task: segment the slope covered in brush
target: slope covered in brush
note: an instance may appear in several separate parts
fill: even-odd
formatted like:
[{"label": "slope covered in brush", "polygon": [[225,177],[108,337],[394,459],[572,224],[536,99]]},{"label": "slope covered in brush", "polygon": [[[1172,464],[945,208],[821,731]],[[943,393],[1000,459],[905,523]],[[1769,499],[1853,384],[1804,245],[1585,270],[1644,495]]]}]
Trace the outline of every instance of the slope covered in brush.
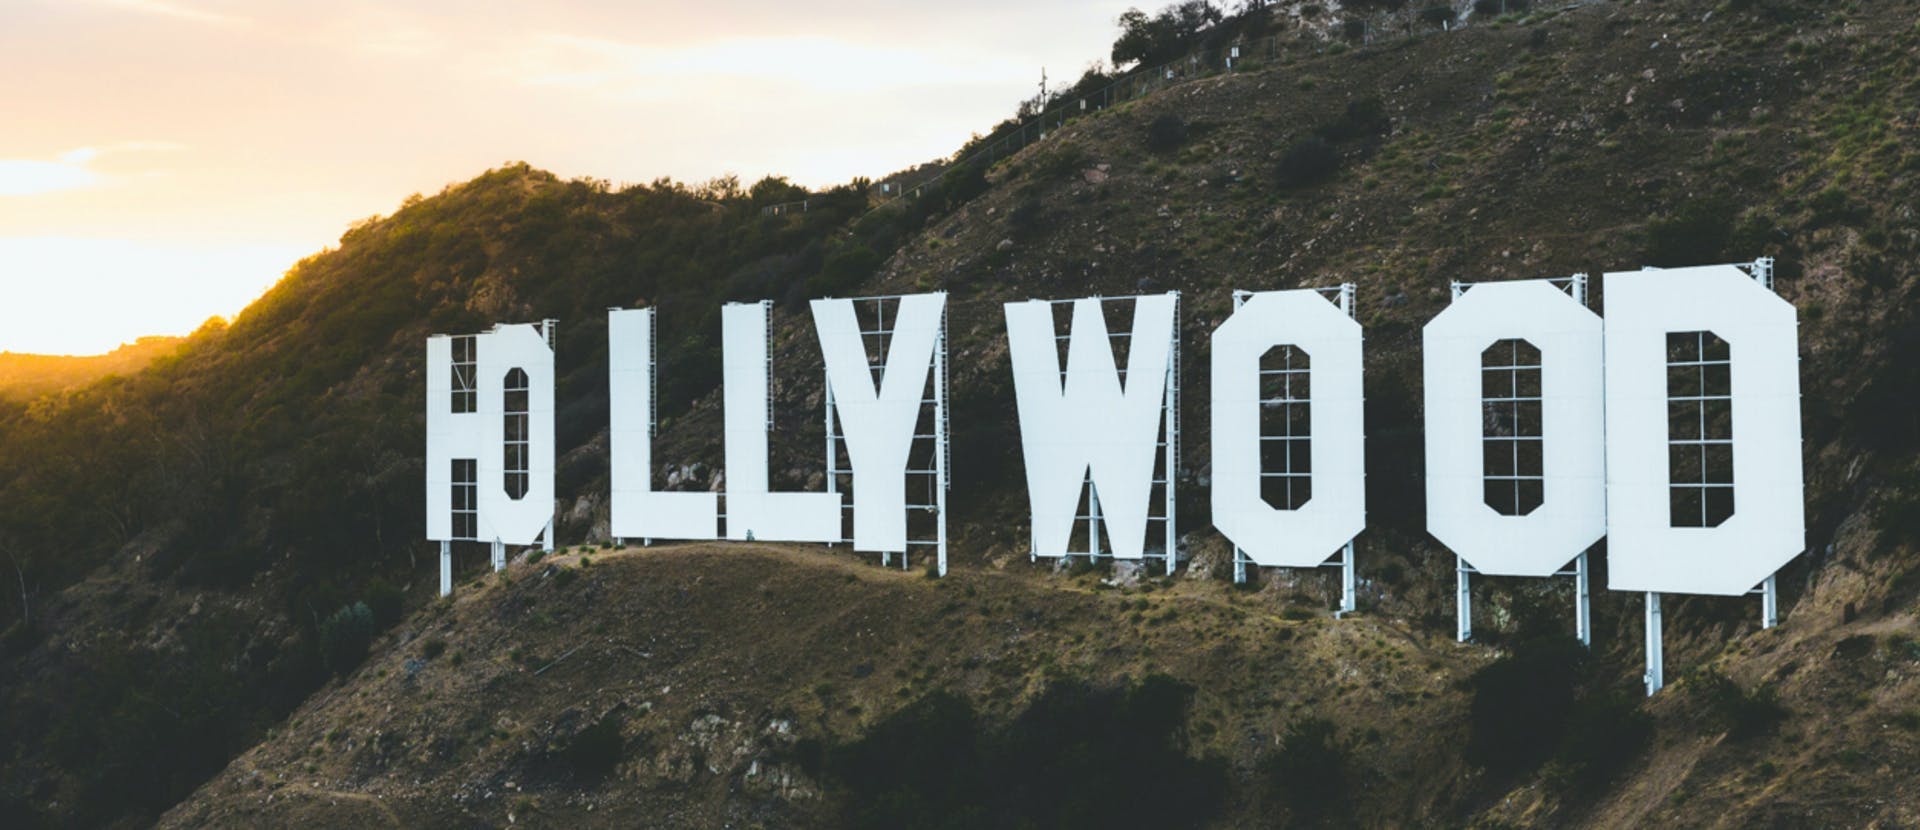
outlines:
[{"label": "slope covered in brush", "polygon": [[[685,816],[836,818],[850,779],[795,760],[777,793],[738,794],[759,755],[676,754],[648,741],[700,741],[710,714],[736,724],[833,709],[826,724],[795,723],[795,744],[913,743],[974,715],[1000,736],[1055,685],[1086,681],[1124,698],[1145,673],[1166,673],[1196,689],[1191,757],[1228,761],[1218,814],[1252,822],[1267,782],[1316,765],[1261,758],[1276,744],[1348,751],[1384,739],[1413,769],[1370,759],[1347,771],[1354,813],[1371,823],[1420,814],[1440,823],[1863,823],[1916,810],[1899,777],[1920,755],[1914,707],[1920,428],[1912,418],[1919,330],[1912,195],[1920,176],[1916,5],[1674,0],[1545,9],[1447,33],[1303,50],[1258,69],[1196,80],[1071,120],[994,167],[958,163],[923,200],[868,214],[864,192],[816,195],[805,213],[761,214],[796,195],[782,186],[610,190],[521,168],[500,169],[356,229],[221,331],[205,331],[147,372],[89,387],[55,410],[0,404],[0,527],[22,591],[9,591],[0,727],[17,738],[0,766],[0,795],[15,823],[152,817],[297,708],[304,714],[251,753],[289,777],[310,763],[333,801],[417,778],[428,801],[492,789],[474,816],[504,822],[506,782],[592,725],[541,689],[510,637],[445,633],[420,532],[421,339],[507,320],[558,318],[562,542],[604,540],[605,306],[658,304],[664,325],[662,463],[685,473],[676,486],[711,488],[718,465],[717,310],[724,299],[776,299],[776,487],[806,487],[820,466],[819,371],[801,298],[943,289],[952,295],[956,569],[1003,569],[1011,587],[967,625],[1024,625],[1092,576],[1055,575],[1025,562],[1025,502],[999,302],[1180,289],[1184,363],[1205,367],[1207,334],[1229,311],[1231,290],[1357,283],[1367,340],[1369,530],[1360,538],[1362,604],[1394,638],[1343,640],[1335,667],[1390,699],[1438,695],[1430,726],[1409,737],[1383,712],[1344,706],[1350,687],[1302,687],[1285,699],[1263,695],[1258,649],[1207,668],[1182,662],[1225,643],[1230,614],[1121,659],[1062,659],[1165,614],[1156,596],[1311,618],[1328,591],[1319,574],[1271,573],[1261,594],[1239,595],[1212,579],[1126,588],[1086,610],[1090,645],[1044,641],[1008,651],[988,684],[960,656],[903,648],[851,666],[795,664],[716,711],[676,708],[662,726],[621,718],[604,776],[546,775],[533,801],[594,803],[631,781]],[[1568,629],[1566,585],[1485,581],[1483,643],[1433,658],[1438,687],[1401,678],[1398,660],[1450,631],[1453,558],[1423,534],[1418,329],[1446,304],[1448,283],[1749,259],[1779,257],[1778,290],[1801,309],[1809,551],[1782,575],[1786,624],[1759,634],[1751,602],[1695,599],[1669,605],[1669,662],[1680,681],[1649,706],[1637,703],[1639,599],[1598,591],[1592,656],[1516,645]],[[344,698],[392,702],[397,722],[456,711],[431,696],[392,696],[409,659],[427,661],[427,683],[493,678],[527,707],[499,730],[524,753],[485,744],[473,723],[442,753],[424,731],[383,747]],[[768,621],[830,637],[842,607],[807,601],[817,576],[798,577],[702,637],[748,643]],[[1205,524],[1206,441],[1200,428],[1185,442],[1181,513],[1190,577],[1218,577],[1225,545]],[[263,796],[238,763],[176,814],[220,816]],[[456,614],[513,618],[546,582],[478,591]],[[561,602],[538,657],[592,640],[601,621]],[[602,648],[595,683],[652,682],[643,659]],[[1335,10],[1284,6],[1274,25],[1325,28]],[[1204,425],[1205,372],[1187,371],[1184,418]],[[860,685],[857,713],[836,696],[842,670],[899,681]],[[1536,717],[1517,736],[1484,723],[1518,701]],[[904,778],[898,798],[937,804],[934,780]],[[466,671],[424,657],[434,635],[462,654]],[[1493,646],[1523,668],[1475,675]],[[697,675],[693,697],[719,695],[725,673]],[[1513,676],[1559,678],[1545,699]],[[182,758],[157,776],[147,758]]]}]

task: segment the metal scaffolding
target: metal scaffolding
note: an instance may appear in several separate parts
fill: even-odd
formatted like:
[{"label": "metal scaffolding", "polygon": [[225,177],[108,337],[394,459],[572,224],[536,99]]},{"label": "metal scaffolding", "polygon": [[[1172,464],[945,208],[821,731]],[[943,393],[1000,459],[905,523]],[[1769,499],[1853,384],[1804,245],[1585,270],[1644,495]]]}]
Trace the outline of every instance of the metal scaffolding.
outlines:
[{"label": "metal scaffolding", "polygon": [[[948,504],[951,465],[948,375],[948,317],[943,305],[934,348],[934,363],[921,402],[922,412],[916,423],[906,469],[908,523],[907,550],[900,552],[899,568],[910,569],[910,551],[916,547],[933,549],[936,573],[945,577],[948,567]],[[868,367],[877,385],[882,379],[902,294],[852,298],[864,348],[868,343]],[[825,429],[826,486],[829,493],[851,493],[856,483],[838,419],[832,384],[823,377],[823,417]],[[842,499],[841,541],[851,540],[852,499]],[[892,566],[893,552],[881,552],[881,565]],[[888,321],[888,310],[895,312],[892,325]]]},{"label": "metal scaffolding", "polygon": [[[1163,533],[1163,552],[1156,555],[1149,548],[1142,559],[1163,559],[1166,575],[1174,574],[1178,564],[1176,492],[1179,460],[1180,346],[1179,312],[1180,292],[1170,291],[1174,304],[1174,326],[1169,335],[1169,357],[1165,371],[1162,404],[1161,431],[1155,444],[1158,454],[1152,486],[1160,491],[1157,511],[1150,505],[1147,520],[1148,527],[1159,524]],[[1085,550],[1069,550],[1055,554],[1042,554],[1030,544],[1030,562],[1039,558],[1068,558],[1081,554],[1093,561],[1113,555],[1102,550],[1099,539],[1102,525],[1098,491],[1089,470],[1083,484],[1088,512],[1075,515],[1074,536],[1084,527],[1087,541]],[[1095,297],[1088,298],[1101,303],[1104,313],[1110,303],[1134,303],[1139,297]],[[1127,339],[1130,353],[1132,332],[1108,330],[1108,340]],[[1070,341],[1072,333],[1060,333],[1057,326],[1053,339],[1055,345]],[[1047,300],[1049,307],[1070,306],[1080,300]],[[1127,370],[1126,366],[1115,366],[1120,378],[1125,383]],[[1063,384],[1067,376],[1067,367],[1063,362],[1058,369]]]}]

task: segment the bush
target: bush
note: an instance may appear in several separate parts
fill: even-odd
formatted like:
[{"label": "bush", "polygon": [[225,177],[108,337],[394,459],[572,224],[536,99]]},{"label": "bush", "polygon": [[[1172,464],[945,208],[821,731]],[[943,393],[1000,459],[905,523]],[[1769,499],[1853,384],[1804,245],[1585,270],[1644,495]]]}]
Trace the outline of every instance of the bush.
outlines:
[{"label": "bush", "polygon": [[1474,0],[1473,9],[1476,16],[1485,16],[1489,17],[1528,10],[1530,4],[1529,0]]},{"label": "bush", "polygon": [[393,625],[402,618],[404,609],[404,595],[402,591],[383,578],[376,576],[367,585],[365,602],[371,611],[376,628],[383,629]]},{"label": "bush", "polygon": [[[1169,678],[1155,675],[1132,687],[1096,688],[1070,681],[1055,683],[1009,724],[998,729],[983,728],[968,701],[945,691],[928,696],[883,719],[858,741],[826,749],[823,762],[829,776],[850,791],[842,826],[881,828],[912,827],[1198,827],[1217,813],[1227,790],[1224,764],[1187,756],[1182,741],[1192,689]],[[809,749],[799,760],[823,754]]]},{"label": "bush", "polygon": [[1511,773],[1532,769],[1552,755],[1566,732],[1575,701],[1575,687],[1588,654],[1584,646],[1569,637],[1551,637],[1522,642],[1514,651],[1479,670],[1468,680],[1473,696],[1470,708],[1470,733],[1466,751],[1466,759],[1495,773]]},{"label": "bush", "polygon": [[1305,186],[1329,179],[1338,171],[1340,160],[1338,152],[1327,140],[1318,135],[1310,135],[1295,141],[1283,154],[1278,165],[1276,177],[1280,186],[1289,188]]},{"label": "bush", "polygon": [[365,658],[375,630],[374,614],[365,602],[356,602],[351,605],[342,607],[324,621],[319,628],[319,641],[323,664],[329,672],[337,676],[343,676],[355,667]]},{"label": "bush", "polygon": [[852,242],[839,247],[827,256],[820,272],[805,282],[806,291],[813,296],[834,296],[842,294],[857,286],[875,272],[885,262],[885,257],[860,242]]},{"label": "bush", "polygon": [[1431,6],[1421,10],[1418,16],[1421,21],[1432,26],[1448,26],[1455,20],[1455,11],[1449,6]]},{"label": "bush", "polygon": [[1592,792],[1612,781],[1647,745],[1653,731],[1652,719],[1640,708],[1641,699],[1637,694],[1616,692],[1590,695],[1576,704],[1566,729],[1564,739],[1550,766],[1548,777],[1555,785],[1579,792]]},{"label": "bush", "polygon": [[1047,224],[1046,214],[1043,205],[1036,196],[1024,195],[1021,199],[1007,214],[1008,227],[1013,238],[1020,240],[1031,239],[1044,230]]},{"label": "bush", "polygon": [[1658,218],[1649,223],[1647,230],[1646,260],[1649,265],[1664,267],[1699,265],[1720,261],[1733,236],[1736,209],[1729,200],[1709,198],[1689,202],[1676,212]]},{"label": "bush", "polygon": [[1787,716],[1787,710],[1779,704],[1774,689],[1763,685],[1750,692],[1743,689],[1731,679],[1716,671],[1710,671],[1701,676],[1701,692],[1705,698],[1715,724],[1726,731],[1729,738],[1736,741],[1771,733]]},{"label": "bush", "polygon": [[608,712],[596,722],[575,734],[564,749],[563,756],[576,778],[583,782],[595,782],[607,776],[623,760],[624,740],[621,734],[622,721],[617,712]]},{"label": "bush", "polygon": [[1146,133],[1146,147],[1150,152],[1163,153],[1176,149],[1188,140],[1188,126],[1185,120],[1177,115],[1168,113],[1158,116],[1149,123]]},{"label": "bush", "polygon": [[1261,759],[1257,768],[1266,796],[1282,804],[1296,824],[1317,824],[1343,815],[1348,809],[1347,757],[1337,741],[1335,724],[1320,718],[1308,718],[1289,725],[1280,750]]}]

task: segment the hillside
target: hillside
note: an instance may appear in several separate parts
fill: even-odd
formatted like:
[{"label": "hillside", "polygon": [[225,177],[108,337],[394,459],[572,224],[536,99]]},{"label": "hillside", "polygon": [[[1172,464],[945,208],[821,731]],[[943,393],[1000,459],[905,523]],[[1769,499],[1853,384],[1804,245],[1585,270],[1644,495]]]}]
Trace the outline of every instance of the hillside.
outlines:
[{"label": "hillside", "polygon": [[[784,182],[612,189],[511,166],[406,205],[308,260],[225,330],[204,332],[147,371],[78,390],[51,412],[0,402],[0,540],[17,576],[0,675],[0,824],[165,824],[462,823],[895,826],[990,791],[977,824],[1022,811],[1180,808],[1217,824],[1903,826],[1920,820],[1920,796],[1903,786],[1920,762],[1920,630],[1920,489],[1914,199],[1920,176],[1920,5],[1668,0],[1542,9],[1447,32],[1298,51],[1257,70],[1200,78],[1073,120],[993,167],[956,163],[922,201],[870,213],[864,190],[844,188],[797,216],[760,213],[794,195]],[[1783,625],[1761,633],[1753,599],[1683,599],[1667,605],[1669,691],[1641,703],[1639,598],[1597,590],[1592,656],[1567,651],[1568,585],[1482,579],[1478,643],[1451,643],[1453,558],[1423,533],[1418,331],[1447,301],[1447,283],[1778,256],[1777,290],[1800,308],[1810,551],[1781,573]],[[657,304],[664,324],[660,458],[707,487],[718,464],[718,302],[776,299],[776,487],[803,487],[818,468],[820,371],[802,298],[938,289],[952,294],[955,456],[954,575],[938,582],[882,570],[841,550],[701,545],[563,555],[491,577],[469,551],[455,601],[433,601],[432,556],[420,536],[421,339],[501,320],[560,319],[561,540],[596,547],[605,540],[605,306]],[[1030,565],[1000,302],[1180,289],[1184,363],[1199,368],[1233,290],[1356,281],[1367,339],[1368,529],[1359,540],[1363,614],[1333,621],[1326,574],[1271,571],[1250,591],[1223,583],[1224,545],[1206,523],[1204,429],[1183,444],[1181,534],[1192,560],[1173,580]],[[1205,371],[1187,371],[1185,421],[1204,424]],[[1109,723],[1136,725],[1139,743],[1102,744]],[[342,637],[364,602],[372,644]]]},{"label": "hillside", "polygon": [[46,355],[0,351],[0,398],[26,401],[47,394],[85,386],[105,376],[137,372],[179,346],[183,338],[151,335],[120,346],[106,354],[87,356]]}]

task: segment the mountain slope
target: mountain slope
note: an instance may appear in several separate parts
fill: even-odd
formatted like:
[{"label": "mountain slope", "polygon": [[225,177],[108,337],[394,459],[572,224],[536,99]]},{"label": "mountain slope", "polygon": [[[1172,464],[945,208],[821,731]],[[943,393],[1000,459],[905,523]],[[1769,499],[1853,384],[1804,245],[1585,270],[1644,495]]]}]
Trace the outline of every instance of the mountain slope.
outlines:
[{"label": "mountain slope", "polygon": [[[834,212],[762,217],[755,202],[784,197],[652,187],[617,193],[520,168],[496,171],[352,232],[220,334],[191,341],[175,363],[87,391],[54,417],[0,408],[0,443],[18,464],[0,484],[10,548],[39,555],[22,583],[48,586],[7,638],[5,801],[30,820],[153,815],[290,712],[272,735],[177,809],[171,821],[243,821],[294,797],[292,818],[505,821],[512,779],[539,812],[595,809],[768,824],[835,822],[860,803],[942,803],[911,780],[870,799],[851,759],[889,736],[946,748],[959,698],[1004,747],[1080,681],[1087,701],[1154,697],[1143,676],[1162,671],[1194,687],[1192,704],[1147,708],[1181,757],[1226,763],[1216,807],[1227,825],[1273,817],[1380,824],[1911,824],[1916,797],[1898,784],[1917,761],[1914,675],[1920,427],[1912,418],[1919,338],[1911,197],[1920,174],[1916,6],[1738,1],[1598,4],[1305,57],[1263,70],[1197,80],[1076,120],[990,170],[956,164],[932,210],[869,213],[853,193]],[[1752,600],[1683,598],[1667,606],[1670,690],[1639,705],[1639,597],[1597,590],[1594,654],[1581,659],[1538,640],[1569,629],[1567,585],[1521,580],[1476,583],[1482,642],[1449,646],[1453,558],[1423,534],[1418,329],[1445,305],[1447,282],[1746,259],[1779,256],[1778,290],[1801,309],[1809,553],[1782,572],[1784,625],[1762,634]],[[807,487],[820,444],[818,362],[801,297],[940,289],[953,294],[955,581],[901,580],[836,553],[741,551],[752,570],[699,546],[598,560],[567,588],[539,567],[470,587],[447,609],[431,603],[431,558],[418,536],[419,340],[504,319],[561,318],[562,540],[604,540],[604,306],[658,303],[667,326],[661,461],[690,471],[717,469],[717,302],[777,298],[776,487]],[[1025,563],[1023,494],[999,301],[1181,289],[1185,365],[1205,366],[1207,333],[1228,312],[1230,289],[1329,285],[1356,281],[1367,340],[1369,529],[1361,538],[1362,618],[1318,617],[1331,592],[1323,573],[1275,572],[1248,595],[1218,582],[1224,546],[1205,524],[1205,430],[1189,430],[1183,461],[1181,527],[1195,577],[1088,596],[1088,579]],[[650,659],[591,645],[612,625],[636,647],[641,631],[542,594],[599,585],[599,599],[719,652],[686,670],[692,698],[742,690],[713,712],[660,693],[668,718],[623,717],[588,743],[605,763],[546,762],[618,701],[601,686],[654,682]],[[860,679],[831,651],[842,607],[870,602],[882,616],[983,632],[1037,615],[1061,634],[1020,640],[987,683],[935,633],[901,633]],[[389,632],[360,669],[330,682],[320,642],[325,619],[361,599]],[[496,708],[421,696],[400,681],[414,658],[422,688],[492,689],[524,713],[498,746],[477,737]],[[141,771],[111,761],[150,756],[203,731],[221,736],[165,786],[124,796]],[[711,579],[734,590],[688,593],[734,613],[698,631],[654,616],[680,599],[649,593]],[[1345,758],[1342,798],[1287,790],[1305,759]],[[539,691],[592,657],[593,707]],[[820,750],[817,764],[775,759],[785,740],[758,736],[775,719]],[[990,597],[987,611],[924,616],[968,585]],[[858,714],[808,699],[821,685],[857,690]],[[1273,676],[1304,656],[1330,661],[1337,678]],[[785,663],[746,647],[768,637],[821,660]],[[1201,423],[1206,373],[1187,371],[1187,424]],[[1182,122],[1186,140],[1150,150],[1149,135],[1162,116]],[[530,599],[552,617],[510,637],[493,619],[522,619]],[[460,717],[444,752],[411,723]],[[696,776],[686,745],[739,748]],[[583,649],[544,673],[511,653],[559,658],[567,642]],[[781,786],[762,790],[754,760],[780,768]],[[1205,789],[1216,779],[1149,752]],[[75,697],[77,686],[140,689]],[[761,577],[793,585],[754,594]]]}]

